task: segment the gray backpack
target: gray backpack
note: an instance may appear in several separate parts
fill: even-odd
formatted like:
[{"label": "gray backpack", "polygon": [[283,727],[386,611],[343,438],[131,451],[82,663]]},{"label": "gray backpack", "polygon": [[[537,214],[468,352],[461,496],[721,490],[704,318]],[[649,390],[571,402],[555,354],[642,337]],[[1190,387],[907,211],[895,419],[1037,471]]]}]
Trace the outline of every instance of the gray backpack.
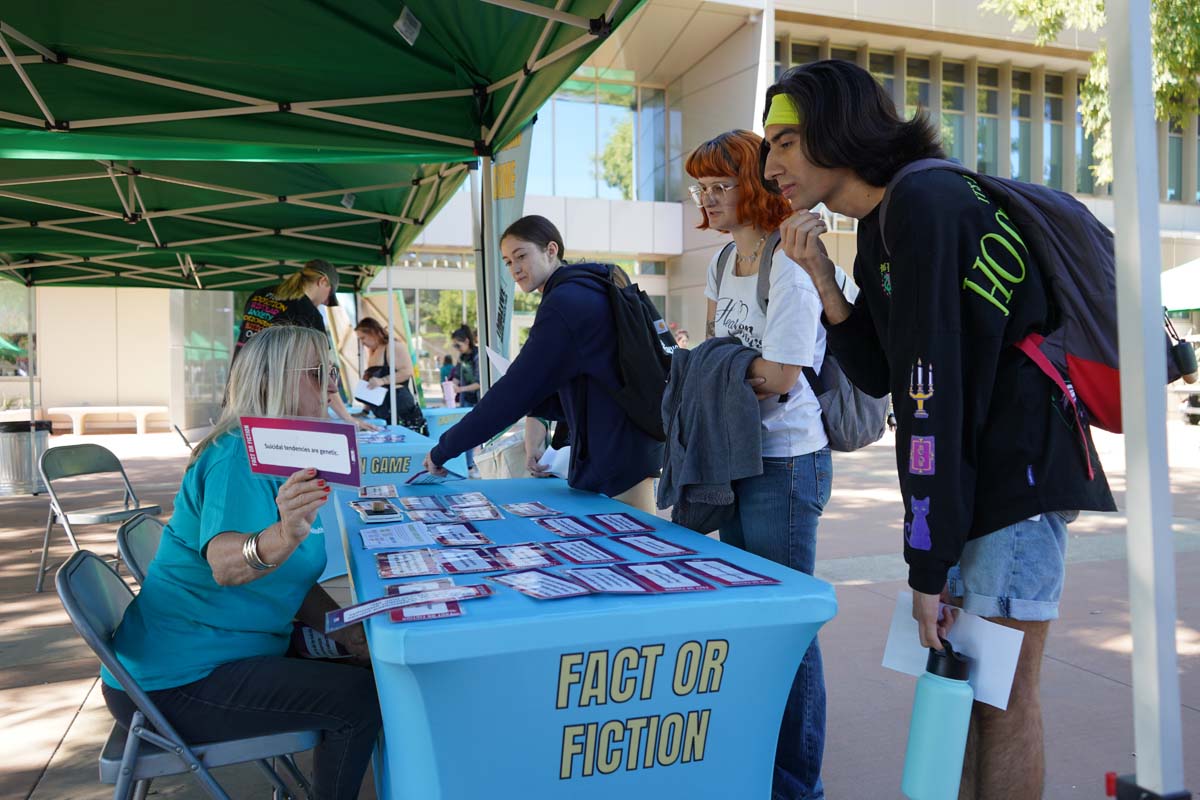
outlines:
[{"label": "gray backpack", "polygon": [[[803,368],[803,372],[821,407],[823,424],[831,449],[843,452],[852,452],[878,441],[884,434],[889,403],[889,398],[875,398],[855,387],[841,368],[835,356],[827,350],[819,373],[807,366]],[[774,253],[780,242],[780,234],[776,230],[764,244],[757,279],[756,292],[759,308],[766,314],[769,297],[770,275]],[[732,241],[722,249],[716,264],[715,284],[718,295],[728,260],[734,248]],[[850,279],[838,268],[839,287],[845,292]]]}]

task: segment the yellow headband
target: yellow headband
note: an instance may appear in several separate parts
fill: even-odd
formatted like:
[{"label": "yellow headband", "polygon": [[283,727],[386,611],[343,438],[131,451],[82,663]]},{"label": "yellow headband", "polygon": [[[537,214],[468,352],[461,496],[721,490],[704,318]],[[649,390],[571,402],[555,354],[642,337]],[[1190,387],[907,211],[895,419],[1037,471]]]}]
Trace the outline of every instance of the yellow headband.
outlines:
[{"label": "yellow headband", "polygon": [[777,124],[790,125],[800,125],[799,111],[791,97],[784,93],[774,95],[764,123],[764,127]]}]

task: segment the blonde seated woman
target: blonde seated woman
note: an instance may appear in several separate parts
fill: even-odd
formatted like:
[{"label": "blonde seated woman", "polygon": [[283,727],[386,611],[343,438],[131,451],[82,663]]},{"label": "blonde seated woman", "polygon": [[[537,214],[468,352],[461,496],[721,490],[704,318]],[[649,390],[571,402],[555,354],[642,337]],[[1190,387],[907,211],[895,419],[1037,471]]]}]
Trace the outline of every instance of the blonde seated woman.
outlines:
[{"label": "blonde seated woman", "polygon": [[[330,487],[310,469],[298,470],[285,481],[252,474],[238,422],[240,416],[323,418],[338,380],[322,333],[306,327],[272,326],[249,338],[231,369],[227,404],[213,431],[197,445],[174,502],[174,512],[139,594],[134,598],[114,636],[113,648],[124,666],[186,740],[194,743],[309,729],[325,732],[313,756],[314,797],[335,800],[356,798],[382,721],[365,637],[360,624],[330,635],[353,654],[352,664],[288,657],[294,619],[323,632],[325,613],[338,607],[317,581],[325,566],[324,530],[316,517],[330,497]],[[128,726],[135,706],[107,670],[102,670],[103,695],[114,717]]]}]

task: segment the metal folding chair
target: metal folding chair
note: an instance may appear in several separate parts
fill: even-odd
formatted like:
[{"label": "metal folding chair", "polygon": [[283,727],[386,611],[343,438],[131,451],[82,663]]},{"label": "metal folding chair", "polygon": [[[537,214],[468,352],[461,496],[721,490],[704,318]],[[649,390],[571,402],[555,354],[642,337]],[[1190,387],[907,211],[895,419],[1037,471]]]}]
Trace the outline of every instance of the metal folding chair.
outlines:
[{"label": "metal folding chair", "polygon": [[[119,460],[112,452],[97,444],[80,444],[52,448],[45,451],[39,461],[39,471],[50,498],[48,516],[35,588],[35,592],[41,592],[45,573],[50,569],[47,565],[51,532],[56,522],[62,525],[74,550],[79,550],[73,526],[120,523],[139,514],[155,515],[161,512],[161,506],[140,503]],[[84,475],[118,473],[124,485],[123,503],[69,510],[65,508],[53,481]]]},{"label": "metal folding chair", "polygon": [[208,796],[222,800],[230,798],[210,772],[213,768],[255,761],[270,782],[276,797],[295,797],[268,760],[277,758],[308,797],[311,793],[310,786],[292,759],[292,755],[315,748],[321,738],[320,731],[300,731],[194,745],[186,744],[120,662],[109,643],[134,595],[128,585],[103,559],[86,550],[74,553],[56,574],[56,589],[74,627],[120,684],[137,708],[128,729],[115,722],[100,758],[100,782],[114,785],[114,800],[144,799],[153,778],[191,773]]},{"label": "metal folding chair", "polygon": [[117,541],[118,553],[137,582],[143,584],[150,564],[157,552],[164,528],[164,524],[152,516],[142,513],[122,524],[117,532]]}]

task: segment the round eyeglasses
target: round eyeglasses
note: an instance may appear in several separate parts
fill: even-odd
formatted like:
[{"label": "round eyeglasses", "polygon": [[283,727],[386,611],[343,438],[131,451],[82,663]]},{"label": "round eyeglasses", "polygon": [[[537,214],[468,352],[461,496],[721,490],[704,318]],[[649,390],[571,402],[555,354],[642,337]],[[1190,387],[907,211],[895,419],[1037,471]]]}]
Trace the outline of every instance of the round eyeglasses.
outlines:
[{"label": "round eyeglasses", "polygon": [[736,186],[732,184],[722,184],[718,183],[707,186],[696,184],[688,187],[689,194],[697,207],[704,208],[704,199],[706,195],[715,202],[719,203],[725,200],[729,192],[735,190]]}]

